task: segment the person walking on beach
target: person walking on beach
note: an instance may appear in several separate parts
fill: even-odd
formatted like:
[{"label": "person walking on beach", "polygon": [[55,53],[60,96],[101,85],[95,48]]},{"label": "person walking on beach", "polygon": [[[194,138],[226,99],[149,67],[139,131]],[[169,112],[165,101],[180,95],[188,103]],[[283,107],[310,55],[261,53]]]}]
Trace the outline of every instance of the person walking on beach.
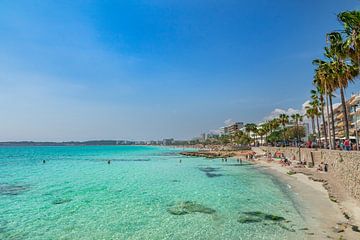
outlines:
[{"label": "person walking on beach", "polygon": [[351,149],[350,140],[348,139],[347,138],[344,142],[344,146],[346,151],[350,151]]}]

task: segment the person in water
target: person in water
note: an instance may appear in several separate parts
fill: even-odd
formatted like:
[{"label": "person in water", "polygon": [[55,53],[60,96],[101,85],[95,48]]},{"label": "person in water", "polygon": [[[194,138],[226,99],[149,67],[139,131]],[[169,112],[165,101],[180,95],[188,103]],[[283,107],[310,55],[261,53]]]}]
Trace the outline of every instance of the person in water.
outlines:
[{"label": "person in water", "polygon": [[43,160],[43,164],[47,163],[45,162],[47,161]]},{"label": "person in water", "polygon": [[111,162],[111,160],[108,160],[108,164],[112,163]]}]

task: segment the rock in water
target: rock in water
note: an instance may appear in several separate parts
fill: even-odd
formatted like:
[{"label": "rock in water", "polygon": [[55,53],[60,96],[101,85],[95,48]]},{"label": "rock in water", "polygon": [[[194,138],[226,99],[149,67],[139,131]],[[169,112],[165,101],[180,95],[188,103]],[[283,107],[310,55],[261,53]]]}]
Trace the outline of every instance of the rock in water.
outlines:
[{"label": "rock in water", "polygon": [[176,215],[182,215],[194,213],[214,214],[216,212],[215,210],[204,206],[195,202],[189,201],[184,201],[186,202],[181,202],[177,203],[171,207],[166,210],[171,214]]}]

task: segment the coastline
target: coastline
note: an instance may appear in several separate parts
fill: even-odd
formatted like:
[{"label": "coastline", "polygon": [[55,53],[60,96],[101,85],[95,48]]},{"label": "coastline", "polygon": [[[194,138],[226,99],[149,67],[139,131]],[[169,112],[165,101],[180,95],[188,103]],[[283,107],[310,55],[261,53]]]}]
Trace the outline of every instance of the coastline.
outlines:
[{"label": "coastline", "polygon": [[[309,227],[303,230],[309,238],[306,239],[360,239],[360,234],[359,230],[360,224],[360,203],[348,196],[337,187],[330,186],[333,182],[330,185],[326,178],[315,174],[287,166],[282,166],[275,161],[269,162],[260,154],[255,150],[257,157],[250,161],[256,167],[258,171],[268,174],[290,190],[295,197],[294,201],[300,206],[299,210],[305,221]],[[249,151],[239,151],[230,153],[225,151],[199,151],[198,153],[194,152],[181,154],[191,157],[205,157],[209,159],[219,157],[231,157],[244,160]]]},{"label": "coastline", "polygon": [[349,225],[348,219],[344,216],[338,203],[331,201],[326,190],[323,186],[321,182],[316,182],[310,179],[305,175],[300,173],[291,175],[287,175],[288,169],[278,166],[258,161],[255,161],[254,165],[263,167],[259,170],[274,177],[283,184],[287,186],[290,191],[296,196],[295,200],[300,206],[299,210],[305,221],[309,227],[305,231],[308,236],[308,239],[360,239],[360,233],[354,232]]}]

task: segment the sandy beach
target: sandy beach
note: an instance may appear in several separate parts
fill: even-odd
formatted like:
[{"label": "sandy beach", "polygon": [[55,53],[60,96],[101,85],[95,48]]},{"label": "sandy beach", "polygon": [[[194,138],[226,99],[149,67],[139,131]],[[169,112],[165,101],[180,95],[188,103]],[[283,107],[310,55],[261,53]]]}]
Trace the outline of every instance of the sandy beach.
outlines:
[{"label": "sandy beach", "polygon": [[[269,161],[264,157],[258,156],[252,162],[258,165],[260,169],[274,176],[289,187],[297,197],[298,204],[302,207],[298,208],[310,229],[305,230],[309,237],[308,239],[360,239],[360,233],[358,227],[360,224],[360,203],[346,194],[341,187],[335,184],[336,179],[333,179],[325,173],[321,172],[317,172],[313,169],[301,169],[288,166],[283,166],[277,161]],[[331,186],[330,191],[324,187],[324,183]],[[240,155],[236,157],[242,157],[242,153]],[[336,200],[333,199],[335,196]]]}]

